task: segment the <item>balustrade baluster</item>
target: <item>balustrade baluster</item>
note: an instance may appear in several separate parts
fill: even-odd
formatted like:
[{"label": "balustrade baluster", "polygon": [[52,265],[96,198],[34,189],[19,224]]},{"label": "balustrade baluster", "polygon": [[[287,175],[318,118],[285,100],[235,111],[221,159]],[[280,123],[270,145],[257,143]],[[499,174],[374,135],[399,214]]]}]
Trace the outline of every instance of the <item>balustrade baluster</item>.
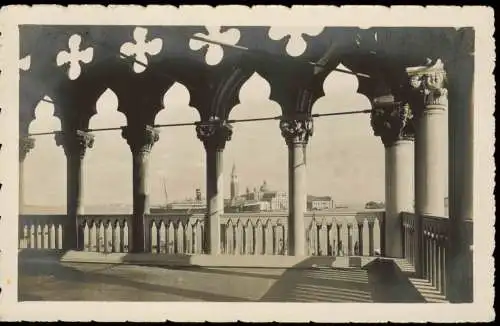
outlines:
[{"label": "balustrade baluster", "polygon": [[368,223],[369,239],[369,254],[370,256],[374,256],[374,238],[373,234],[374,230],[374,223],[371,219]]},{"label": "balustrade baluster", "polygon": [[327,220],[323,219],[320,226],[319,235],[320,251],[322,256],[327,256],[328,254],[329,245],[328,232],[328,224],[329,224]]},{"label": "balustrade baluster", "polygon": [[201,238],[200,245],[200,249],[201,253],[207,253],[205,250],[206,247],[207,249],[206,242],[204,221],[201,221],[200,224],[200,240]]},{"label": "balustrade baluster", "polygon": [[49,249],[49,245],[48,230],[49,230],[48,227],[47,223],[44,223],[43,227],[42,228],[42,241],[43,249]]},{"label": "balustrade baluster", "polygon": [[436,241],[436,288],[440,293],[442,289],[442,284],[441,279],[442,281],[441,273],[442,269],[441,262],[441,255],[440,236],[438,232],[436,235],[435,243]]},{"label": "balustrade baluster", "polygon": [[233,233],[234,237],[234,254],[239,255],[241,254],[241,250],[242,244],[241,246],[242,237],[240,233],[241,229],[241,222],[239,219],[233,227],[234,229]]},{"label": "balustrade baluster", "polygon": [[42,249],[42,235],[41,237],[42,232],[41,225],[37,223],[36,228],[36,248],[38,249]]},{"label": "balustrade baluster", "polygon": [[232,233],[231,220],[229,220],[225,226],[224,231],[225,229],[224,243],[225,253],[227,254],[231,254],[231,248],[230,246],[232,238],[231,233]]},{"label": "balustrade baluster", "polygon": [[50,232],[49,230],[50,238],[50,244],[49,242],[50,249],[57,249],[56,242],[56,235],[57,237],[56,230],[56,226],[53,222],[50,226]]},{"label": "balustrade baluster", "polygon": [[279,247],[278,241],[277,230],[278,226],[274,225],[272,226],[272,230],[273,248],[273,255],[278,255],[278,245]]},{"label": "balustrade baluster", "polygon": [[121,251],[120,246],[121,240],[120,229],[121,231],[119,220],[115,219],[112,223],[113,229],[113,234],[112,232],[113,238],[113,252],[119,252]]},{"label": "balustrade baluster", "polygon": [[61,224],[59,224],[57,228],[57,248],[60,249],[66,249],[63,246],[63,225]]},{"label": "balustrade baluster", "polygon": [[191,240],[192,233],[192,229],[191,225],[188,220],[184,226],[184,253],[186,254],[190,254],[192,251],[191,245],[192,243],[192,238]]},{"label": "balustrade baluster", "polygon": [[264,249],[263,244],[264,240],[263,233],[263,226],[260,220],[258,220],[256,226],[256,231],[255,229],[256,238],[255,236],[256,241],[255,246],[255,251],[257,255],[261,255],[264,253],[263,250]]},{"label": "balustrade baluster", "polygon": [[427,256],[428,254],[427,261],[427,279],[430,281],[428,282],[432,282],[432,238],[431,240],[432,235],[431,235],[430,231],[428,231],[427,236]]},{"label": "balustrade baluster", "polygon": [[425,227],[424,225],[423,238],[422,244],[423,256],[422,267],[424,272],[423,277],[427,279],[431,279],[429,277],[429,261],[430,257],[429,254],[428,235],[427,230],[426,232]]},{"label": "balustrade baluster", "polygon": [[196,219],[192,225],[192,252],[193,254],[197,254],[199,253],[198,248],[198,242],[199,244],[198,235],[198,231],[199,223]]},{"label": "balustrade baluster", "polygon": [[352,245],[352,231],[353,225],[350,223],[348,223],[347,226],[347,255],[350,256],[352,255],[353,246]]},{"label": "balustrade baluster", "polygon": [[267,256],[268,255],[272,254],[272,248],[273,244],[272,237],[272,228],[271,221],[268,219],[265,224],[264,227],[265,227],[264,232],[264,252]]},{"label": "balustrade baluster", "polygon": [[158,228],[157,239],[157,252],[161,254],[165,254],[168,250],[168,246],[167,237],[168,230],[165,224],[165,220],[159,220],[157,230]]},{"label": "balustrade baluster", "polygon": [[373,237],[374,239],[374,249],[378,249],[379,253],[381,254],[382,249],[381,240],[381,222],[378,217],[377,215],[374,219]]},{"label": "balustrade baluster", "polygon": [[183,228],[184,229],[183,225],[181,221],[178,221],[176,225],[177,226],[175,234],[176,238],[176,242],[175,240],[176,245],[176,249],[175,253],[177,254],[181,254],[184,252],[183,243],[184,245],[183,233],[184,235]]},{"label": "balustrade baluster", "polygon": [[437,288],[437,263],[438,259],[437,255],[436,236],[434,232],[432,235],[431,243],[432,247],[432,283],[433,287]]},{"label": "balustrade baluster", "polygon": [[441,252],[440,253],[440,264],[441,268],[440,272],[441,278],[440,283],[441,281],[441,294],[446,295],[446,243],[446,237],[442,236],[440,238],[440,245],[439,247]]},{"label": "balustrade baluster", "polygon": [[247,220],[245,224],[243,226],[243,235],[242,233],[243,241],[243,254],[248,254],[250,253],[249,248],[249,220]]},{"label": "balustrade baluster", "polygon": [[106,221],[105,220],[101,220],[100,222],[99,220],[99,252],[106,252],[106,246],[105,225]]},{"label": "balustrade baluster", "polygon": [[129,232],[129,224],[130,226],[129,220],[125,219],[124,218],[122,226],[123,234],[122,243],[123,241],[123,248],[122,252],[128,252],[130,251],[132,246],[134,245],[131,240],[132,238],[132,232]]},{"label": "balustrade baluster", "polygon": [[149,226],[147,226],[147,229],[150,229],[150,241],[147,241],[146,246],[150,248],[151,248],[151,253],[155,254],[160,252],[159,251],[159,246],[158,231],[157,222],[155,219],[151,219],[151,222]]},{"label": "balustrade baluster", "polygon": [[94,243],[93,251],[95,252],[99,252],[100,246],[100,221],[98,220],[94,220],[92,229],[93,231],[93,245]]},{"label": "balustrade baluster", "polygon": [[358,222],[358,240],[359,256],[364,256],[364,244],[363,240],[364,228],[364,224]]}]

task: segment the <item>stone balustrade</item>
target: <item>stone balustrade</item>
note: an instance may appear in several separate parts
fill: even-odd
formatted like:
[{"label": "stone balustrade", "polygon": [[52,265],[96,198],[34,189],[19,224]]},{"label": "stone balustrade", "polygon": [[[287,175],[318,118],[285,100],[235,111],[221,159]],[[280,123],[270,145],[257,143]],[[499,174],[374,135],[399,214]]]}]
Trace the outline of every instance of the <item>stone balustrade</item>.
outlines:
[{"label": "stone balustrade", "polygon": [[132,240],[131,223],[131,216],[127,215],[82,215],[78,217],[78,225],[79,247],[84,251],[109,253],[114,252],[129,252]]},{"label": "stone balustrade", "polygon": [[423,268],[422,278],[427,280],[432,286],[436,290],[443,295],[446,295],[446,255],[449,235],[449,219],[445,217],[427,216],[423,216],[422,221],[423,236],[422,245],[422,252],[419,253],[416,246],[417,242],[415,230],[415,214],[404,212],[402,215],[402,222],[404,241],[404,256],[409,263],[414,266],[417,264],[417,260],[421,259]]},{"label": "stone balustrade", "polygon": [[446,250],[448,239],[448,219],[443,217],[425,216],[423,218],[423,259],[424,277],[442,294],[446,295],[446,285],[445,262]]},{"label": "stone balustrade", "polygon": [[[384,211],[349,212],[318,211],[305,213],[306,254],[323,256],[348,255],[372,256],[383,253],[383,232]],[[260,213],[223,213],[220,218],[221,238],[221,253],[232,255],[288,255],[288,233],[287,212],[262,212]],[[204,214],[147,214],[144,219],[146,244],[146,252],[162,254],[203,254],[205,246]],[[80,249],[85,251],[109,253],[110,252],[129,252],[132,245],[131,215],[80,215],[78,219]],[[46,239],[54,239],[40,231],[38,239],[36,230],[59,230],[59,234],[64,233],[64,215],[20,215],[21,230],[19,240],[20,248],[42,249],[64,249],[61,240],[56,241],[57,246],[44,245],[44,241],[48,243]]]},{"label": "stone balustrade", "polygon": [[145,216],[146,250],[152,253],[171,254],[199,254],[203,253],[204,233],[204,214],[152,214]]},{"label": "stone balustrade", "polygon": [[68,223],[67,215],[21,215],[19,222],[19,249],[43,249],[52,250],[63,249],[63,236],[65,227]]},{"label": "stone balustrade", "polygon": [[414,267],[416,262],[417,257],[416,250],[417,246],[416,231],[416,226],[415,215],[412,213],[403,212],[405,213],[401,213],[403,233],[403,254],[405,259]]}]

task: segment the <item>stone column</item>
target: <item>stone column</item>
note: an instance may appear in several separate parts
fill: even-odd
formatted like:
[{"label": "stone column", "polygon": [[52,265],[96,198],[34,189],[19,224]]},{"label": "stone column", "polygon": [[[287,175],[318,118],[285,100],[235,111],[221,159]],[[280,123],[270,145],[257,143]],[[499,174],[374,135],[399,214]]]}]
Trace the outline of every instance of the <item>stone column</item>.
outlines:
[{"label": "stone column", "polygon": [[148,174],[149,155],[153,145],[159,140],[159,132],[151,126],[145,125],[143,126],[128,126],[122,128],[122,137],[127,140],[132,153],[133,163],[133,207],[132,230],[132,239],[131,252],[139,253],[145,251],[146,247],[146,237],[144,221],[144,215],[149,212],[149,197]]},{"label": "stone column", "polygon": [[413,199],[414,195],[413,180],[413,154],[414,150],[412,116],[408,103],[395,102],[393,95],[374,98],[371,119],[372,127],[376,136],[380,136],[385,148],[385,198],[386,210],[384,228],[384,240],[385,257],[400,258],[404,257],[403,248],[403,238],[400,214],[405,211],[413,211]]},{"label": "stone column", "polygon": [[422,229],[422,219],[424,215],[444,216],[445,185],[443,176],[446,171],[445,161],[446,149],[446,140],[445,129],[447,121],[445,112],[448,106],[447,91],[445,87],[445,73],[442,62],[439,60],[432,66],[408,68],[407,72],[410,78],[410,85],[413,91],[410,104],[415,117],[415,209],[417,242],[416,253],[418,254],[415,267],[417,274],[422,275],[422,262],[423,258],[422,241],[423,234]]},{"label": "stone column", "polygon": [[473,35],[470,39],[470,48],[464,50],[451,62],[446,63],[449,79],[449,91],[450,111],[448,116],[449,120],[449,209],[449,244],[446,254],[447,293],[450,302],[457,303],[473,302],[473,253],[472,249],[473,243],[473,211],[474,141],[474,104],[473,100],[474,74]]},{"label": "stone column", "polygon": [[82,239],[79,239],[78,224],[77,217],[83,213],[84,206],[83,203],[83,179],[84,181],[82,166],[87,148],[92,148],[94,143],[94,135],[80,130],[76,130],[72,132],[60,132],[56,134],[56,145],[63,146],[67,162],[67,216],[69,220],[69,227],[64,228],[63,243],[64,249],[72,249],[79,250],[82,245]]},{"label": "stone column", "polygon": [[306,149],[309,138],[313,133],[313,122],[311,118],[306,118],[302,119],[280,120],[280,129],[288,147],[289,155],[289,218],[288,224],[289,254],[293,256],[302,256],[306,253],[304,214],[307,208],[306,166]]},{"label": "stone column", "polygon": [[27,155],[30,150],[34,148],[35,139],[30,137],[25,136],[20,138],[19,147],[19,204],[19,213],[21,214],[25,204],[24,199],[24,162]]},{"label": "stone column", "polygon": [[220,254],[220,215],[224,212],[223,171],[223,152],[226,142],[230,140],[232,135],[232,126],[225,122],[216,118],[211,118],[209,121],[201,123],[196,126],[197,137],[203,142],[206,152],[206,173],[207,211],[205,223],[205,238],[204,251],[212,255],[216,255]]}]

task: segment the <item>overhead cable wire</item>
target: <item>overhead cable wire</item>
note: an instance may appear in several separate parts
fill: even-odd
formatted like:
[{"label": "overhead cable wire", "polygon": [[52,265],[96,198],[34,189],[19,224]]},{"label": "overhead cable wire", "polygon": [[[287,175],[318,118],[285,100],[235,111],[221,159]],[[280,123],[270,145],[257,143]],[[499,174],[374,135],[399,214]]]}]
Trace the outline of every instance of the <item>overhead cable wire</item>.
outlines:
[{"label": "overhead cable wire", "polygon": [[[277,116],[258,118],[236,119],[229,119],[225,121],[230,124],[262,121],[277,120],[285,119],[294,117],[285,117],[281,115]],[[331,116],[348,115],[369,113],[373,112],[371,108],[366,110],[336,112],[316,114],[312,114],[308,117],[317,118]],[[178,123],[164,124],[155,124],[151,127],[158,128],[164,128],[173,127],[202,125],[212,123],[209,121],[195,121],[193,122]],[[122,130],[123,127],[110,127],[106,128],[102,128],[86,129],[85,132],[92,132],[113,131]],[[58,133],[62,133],[62,131],[47,131],[49,132],[29,133],[28,136],[34,136],[49,135]]]}]

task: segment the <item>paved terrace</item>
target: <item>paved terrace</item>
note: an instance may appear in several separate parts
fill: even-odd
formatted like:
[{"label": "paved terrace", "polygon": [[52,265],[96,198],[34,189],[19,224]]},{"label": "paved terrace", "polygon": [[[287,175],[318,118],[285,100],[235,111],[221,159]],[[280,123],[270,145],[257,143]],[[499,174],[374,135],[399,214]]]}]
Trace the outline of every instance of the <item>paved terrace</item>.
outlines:
[{"label": "paved terrace", "polygon": [[330,258],[318,257],[308,258],[290,268],[214,267],[190,266],[158,266],[77,262],[64,262],[59,259],[34,259],[29,257],[19,259],[19,301],[197,301],[234,302],[383,302],[443,302],[442,298],[434,293],[425,282],[409,278],[403,262],[367,257],[363,259],[362,267],[355,268],[349,267],[347,257]]}]

